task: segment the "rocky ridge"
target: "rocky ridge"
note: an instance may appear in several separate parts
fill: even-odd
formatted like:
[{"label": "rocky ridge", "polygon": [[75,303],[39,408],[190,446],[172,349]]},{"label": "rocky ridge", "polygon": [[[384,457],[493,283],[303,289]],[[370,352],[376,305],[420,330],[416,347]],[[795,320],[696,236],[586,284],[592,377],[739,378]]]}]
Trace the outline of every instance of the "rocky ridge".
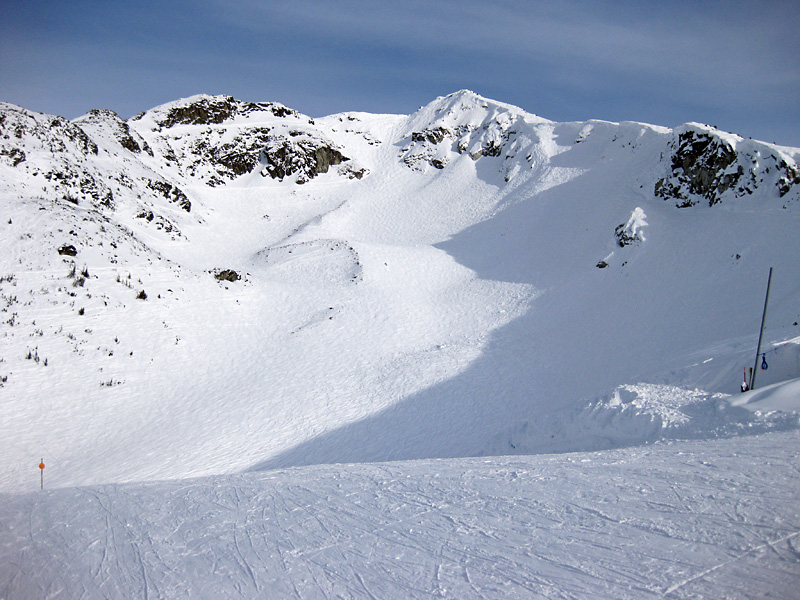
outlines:
[{"label": "rocky ridge", "polygon": [[682,209],[704,202],[711,206],[725,201],[751,195],[759,188],[774,189],[786,203],[798,200],[797,185],[800,181],[800,175],[796,161],[777,147],[762,143],[744,140],[738,136],[723,133],[713,128],[697,124],[688,124],[676,130],[669,144],[669,162],[666,177],[659,178],[654,187],[654,195],[673,202]]},{"label": "rocky ridge", "polygon": [[131,123],[141,127],[144,135],[149,137],[168,165],[172,165],[180,176],[199,180],[210,186],[222,185],[238,177],[258,170],[262,176],[279,180],[296,175],[293,182],[302,184],[328,171],[331,166],[339,166],[336,173],[349,178],[361,178],[367,171],[350,158],[316,126],[314,120],[281,104],[269,102],[256,103],[239,101],[229,96],[209,96],[201,95],[152,109],[133,118]]},{"label": "rocky ridge", "polygon": [[[113,208],[116,197],[133,197],[140,205],[135,214],[174,231],[178,226],[152,202],[156,196],[188,212],[192,202],[181,186],[190,180],[214,187],[255,172],[266,178],[302,184],[330,171],[347,179],[362,179],[368,172],[353,152],[333,141],[329,133],[312,119],[277,102],[243,102],[228,96],[201,95],[157,107],[125,121],[109,110],[94,110],[72,122],[56,116],[40,115],[9,104],[0,104],[0,159],[5,165],[26,172],[21,184],[40,187],[47,197],[76,204],[87,202],[94,207]],[[488,100],[464,89],[435,101],[409,117],[406,129],[394,143],[399,147],[398,160],[414,171],[442,170],[460,156],[501,160],[497,167],[507,182],[534,165],[554,127],[575,129],[573,145],[586,142],[595,126],[591,122],[559,125],[505,104]],[[710,206],[752,195],[756,188],[773,188],[786,207],[799,197],[800,172],[795,155],[777,146],[748,140],[698,124],[687,124],[664,136],[660,162],[665,170],[650,183],[654,195],[683,208],[703,203]],[[136,169],[125,168],[134,162],[139,163]]]}]

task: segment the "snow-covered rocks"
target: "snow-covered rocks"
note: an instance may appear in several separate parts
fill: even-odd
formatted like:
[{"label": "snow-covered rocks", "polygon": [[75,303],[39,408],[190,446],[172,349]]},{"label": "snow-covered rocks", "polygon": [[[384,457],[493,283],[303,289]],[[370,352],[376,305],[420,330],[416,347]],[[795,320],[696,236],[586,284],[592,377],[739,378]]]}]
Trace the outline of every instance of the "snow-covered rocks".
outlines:
[{"label": "snow-covered rocks", "polygon": [[402,140],[401,160],[409,167],[417,171],[426,172],[428,166],[442,170],[448,163],[462,155],[477,161],[483,157],[502,157],[503,163],[496,168],[508,176],[513,170],[512,158],[530,149],[532,133],[531,126],[550,122],[526,113],[517,107],[485,99],[467,89],[439,98],[409,117],[408,127],[409,131]]},{"label": "snow-covered rocks", "polygon": [[75,120],[75,124],[91,136],[94,140],[112,139],[120,146],[134,153],[146,152],[152,157],[153,153],[146,141],[137,133],[131,130],[130,126],[113,111],[105,109],[93,109],[86,115]]},{"label": "snow-covered rocks", "polygon": [[692,123],[677,129],[670,145],[670,164],[667,176],[659,179],[654,186],[654,195],[673,202],[680,208],[690,207],[704,201],[711,207],[728,199],[736,199],[752,195],[756,189],[775,189],[780,198],[787,197],[785,202],[796,201],[800,195],[800,176],[795,156],[790,156],[777,147],[745,140],[737,136],[726,134],[708,126]]},{"label": "snow-covered rocks", "polygon": [[286,178],[294,176],[293,181],[298,184],[306,183],[320,174],[327,173],[332,166],[339,166],[336,172],[350,179],[362,179],[367,169],[354,166],[333,143],[308,131],[293,130],[285,134],[274,135],[269,138],[261,154],[261,160],[264,164],[260,174],[282,181]]},{"label": "snow-covered rocks", "polygon": [[348,178],[361,178],[367,171],[343,154],[338,147],[317,128],[313,119],[280,104],[267,102],[257,103],[240,101],[228,96],[210,96],[200,95],[160,106],[134,117],[130,123],[148,137],[167,165],[181,176],[200,181],[209,186],[219,186],[257,170],[263,176],[281,181],[290,176],[294,183],[302,184],[338,165],[337,173]]},{"label": "snow-covered rocks", "polygon": [[230,96],[213,96],[201,94],[165,104],[135,116],[132,121],[139,122],[151,129],[159,131],[181,125],[213,125],[244,120],[271,118],[290,118],[310,123],[314,121],[294,110],[276,102],[245,102],[237,100]]},{"label": "snow-covered rocks", "polygon": [[641,207],[636,207],[627,222],[619,225],[615,230],[615,236],[620,247],[624,247],[643,242],[645,239],[643,228],[648,225],[645,214]]}]

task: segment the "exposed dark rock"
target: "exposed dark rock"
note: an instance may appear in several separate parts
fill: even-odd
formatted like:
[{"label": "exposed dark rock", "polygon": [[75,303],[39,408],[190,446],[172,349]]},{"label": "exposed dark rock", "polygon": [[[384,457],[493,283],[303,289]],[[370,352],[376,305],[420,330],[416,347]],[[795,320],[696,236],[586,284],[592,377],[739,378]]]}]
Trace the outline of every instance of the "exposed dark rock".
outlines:
[{"label": "exposed dark rock", "polygon": [[781,198],[789,194],[800,181],[800,175],[796,164],[765,144],[757,143],[746,143],[735,150],[729,142],[711,132],[690,129],[680,133],[672,143],[671,165],[667,176],[657,180],[654,186],[654,195],[674,202],[680,208],[691,207],[705,200],[711,207],[727,198],[738,198],[751,195],[760,187],[773,187]]},{"label": "exposed dark rock", "polygon": [[74,245],[70,245],[64,244],[58,250],[59,255],[67,256],[71,256],[73,257],[77,255],[77,250]]},{"label": "exposed dark rock", "polygon": [[[189,104],[175,107],[169,110],[164,118],[157,123],[164,128],[169,128],[179,124],[219,124],[237,115],[245,115],[255,112],[270,112],[275,116],[281,118],[289,116],[301,116],[298,112],[278,103],[265,102],[261,103],[244,102],[237,100],[230,96],[203,96]],[[145,113],[135,116],[134,120],[141,119]]]},{"label": "exposed dark rock", "polygon": [[[282,181],[285,177],[298,174],[297,183],[302,184],[322,173],[326,173],[332,165],[338,165],[350,159],[323,140],[305,134],[301,137],[292,137],[278,136],[271,138],[268,144],[262,153],[262,159],[266,163],[262,171],[262,176],[268,176]],[[360,178],[358,174],[354,173],[354,177]]]},{"label": "exposed dark rock", "polygon": [[[622,248],[628,246],[641,244],[644,239],[639,227],[646,225],[644,212],[638,208],[633,214],[630,220],[626,223],[622,223],[615,228],[615,237],[617,240],[617,245]],[[636,220],[638,215],[639,222]]]},{"label": "exposed dark rock", "polygon": [[433,144],[437,144],[443,141],[446,137],[450,137],[454,134],[449,130],[443,127],[438,127],[431,129],[427,129],[420,132],[412,132],[411,137],[412,141],[419,142],[427,141]]},{"label": "exposed dark rock", "polygon": [[157,229],[162,230],[168,233],[172,233],[174,232],[179,233],[172,222],[160,215],[156,214],[151,210],[141,210],[136,216],[138,218],[153,224]]},{"label": "exposed dark rock", "polygon": [[788,165],[785,160],[781,160],[778,165],[778,169],[781,174],[781,176],[778,182],[778,186],[780,197],[784,197],[791,189],[793,185],[800,184],[800,173],[795,165]]},{"label": "exposed dark rock", "polygon": [[315,176],[318,174],[325,173],[329,170],[330,166],[339,164],[348,159],[342,153],[332,147],[324,146],[320,146],[314,150],[314,159],[315,165],[311,171],[311,177]]},{"label": "exposed dark rock", "polygon": [[625,229],[625,223],[618,225],[615,229],[615,236],[617,240],[618,246],[623,247],[636,243],[640,240],[637,236],[629,234],[631,233]]},{"label": "exposed dark rock", "polygon": [[62,117],[55,116],[50,118],[49,127],[56,136],[51,140],[51,150],[54,152],[62,152],[66,150],[66,146],[61,139],[65,138],[70,141],[82,151],[84,155],[92,154],[97,156],[98,152],[98,147],[81,128],[71,123]]},{"label": "exposed dark rock", "polygon": [[237,103],[230,95],[223,97],[205,97],[188,105],[172,108],[159,124],[164,127],[169,128],[179,124],[219,124],[236,113]]},{"label": "exposed dark rock", "polygon": [[678,207],[688,207],[697,204],[701,198],[706,200],[710,207],[721,201],[722,194],[738,184],[744,175],[744,170],[741,164],[735,165],[738,156],[730,144],[720,138],[704,132],[689,130],[679,134],[671,159],[671,173],[669,177],[660,179],[655,183],[654,194],[659,197],[675,200]]},{"label": "exposed dark rock", "polygon": [[[198,131],[195,138],[181,155],[180,159],[170,147],[168,161],[179,163],[188,175],[195,177],[203,177],[208,185],[213,187],[255,170],[258,166],[262,150],[271,140],[270,129],[266,127],[253,127],[239,132],[231,139],[225,135],[226,129],[217,128]],[[221,142],[222,138],[230,141]]]},{"label": "exposed dark rock", "polygon": [[26,156],[25,152],[18,148],[14,147],[0,147],[0,156],[8,157],[8,161],[11,166],[15,167],[17,166],[26,160]]},{"label": "exposed dark rock", "polygon": [[185,194],[180,188],[162,180],[148,180],[147,184],[149,188],[159,193],[171,203],[177,203],[181,208],[187,212],[191,212],[191,203]]},{"label": "exposed dark rock", "polygon": [[[85,156],[98,154],[97,146],[80,127],[59,116],[44,115],[11,105],[4,105],[1,110],[0,131],[0,138],[10,140],[12,136],[20,141],[25,136],[40,140],[44,148],[55,154],[67,152],[71,147]],[[4,143],[7,153],[10,144]]]},{"label": "exposed dark rock", "polygon": [[241,277],[236,271],[228,269],[224,269],[216,272],[214,276],[218,281],[222,281],[235,282],[241,279]]},{"label": "exposed dark rock", "polygon": [[152,150],[144,139],[132,132],[128,124],[123,120],[113,111],[106,109],[93,109],[86,115],[75,122],[80,126],[98,126],[108,128],[114,137],[122,147],[132,152],[137,153],[144,151],[153,156]]},{"label": "exposed dark rock", "polygon": [[597,268],[602,269],[607,267],[610,265],[604,260],[600,260],[596,265]]},{"label": "exposed dark rock", "polygon": [[102,181],[98,181],[91,173],[85,170],[73,170],[70,165],[64,163],[63,170],[52,170],[44,173],[44,178],[55,185],[55,189],[63,191],[63,198],[72,204],[78,204],[78,196],[91,199],[94,205],[109,208],[113,208],[113,192]]},{"label": "exposed dark rock", "polygon": [[483,145],[479,151],[471,154],[471,157],[476,160],[482,156],[492,157],[496,157],[501,155],[503,146],[499,143],[494,140],[490,140],[489,142]]},{"label": "exposed dark rock", "polygon": [[365,168],[351,168],[345,170],[344,173],[349,179],[356,179],[361,180],[369,171]]}]

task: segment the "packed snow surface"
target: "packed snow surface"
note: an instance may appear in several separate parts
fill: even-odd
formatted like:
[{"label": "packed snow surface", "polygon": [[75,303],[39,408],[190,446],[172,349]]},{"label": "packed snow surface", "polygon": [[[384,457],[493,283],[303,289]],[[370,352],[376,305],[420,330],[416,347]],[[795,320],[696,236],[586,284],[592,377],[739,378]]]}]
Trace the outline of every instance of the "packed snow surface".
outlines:
[{"label": "packed snow surface", "polygon": [[[100,109],[72,122],[0,102],[0,435],[3,439],[0,487],[11,495],[0,509],[3,585],[11,597],[254,596],[273,590],[287,597],[717,597],[713,585],[735,598],[744,581],[760,581],[741,597],[781,596],[797,573],[798,475],[787,457],[797,450],[800,403],[800,150],[757,142],[692,122],[674,130],[640,123],[598,121],[557,123],[464,90],[433,101],[411,116],[344,113],[314,120],[276,102],[247,103],[224,96],[195,96],[155,108],[127,121]],[[774,272],[755,391],[739,393],[754,361],[769,266]],[[767,498],[763,515],[743,502],[742,491]],[[30,574],[50,569],[38,584]]]},{"label": "packed snow surface", "polygon": [[800,505],[797,494],[796,450],[800,435],[797,431],[726,440],[670,443],[632,449],[569,454],[319,466],[255,474],[154,483],[80,487],[2,497],[0,597],[9,598],[487,598],[675,599],[686,598],[795,598],[800,570]]}]

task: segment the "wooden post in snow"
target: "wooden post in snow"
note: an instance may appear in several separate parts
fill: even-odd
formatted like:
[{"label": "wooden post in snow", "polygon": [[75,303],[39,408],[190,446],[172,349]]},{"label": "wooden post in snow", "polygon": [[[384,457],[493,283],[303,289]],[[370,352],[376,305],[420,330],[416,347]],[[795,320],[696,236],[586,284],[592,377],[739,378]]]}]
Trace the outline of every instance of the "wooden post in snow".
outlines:
[{"label": "wooden post in snow", "polygon": [[758,360],[760,352],[767,309],[773,268],[770,266],[767,288],[764,306],[762,316],[760,332],[758,340],[756,356],[751,378],[750,386],[750,390],[755,389],[755,381],[758,368]]}]

